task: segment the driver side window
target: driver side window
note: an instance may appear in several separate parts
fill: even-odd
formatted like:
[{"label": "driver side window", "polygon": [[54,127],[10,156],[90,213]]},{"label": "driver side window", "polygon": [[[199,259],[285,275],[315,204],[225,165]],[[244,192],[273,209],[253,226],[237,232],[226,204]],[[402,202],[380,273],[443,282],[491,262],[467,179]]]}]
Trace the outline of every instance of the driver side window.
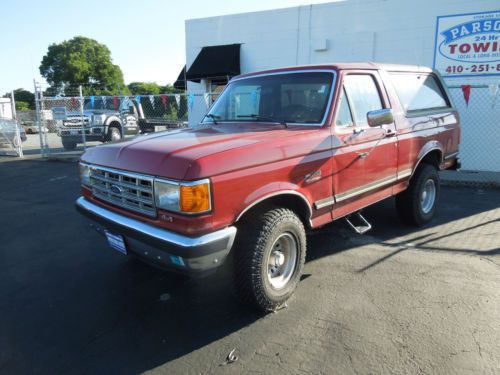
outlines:
[{"label": "driver side window", "polygon": [[353,126],[354,125],[352,116],[348,101],[347,102],[347,97],[343,88],[342,90],[342,94],[340,98],[338,112],[336,118],[335,125],[342,128],[345,127]]},{"label": "driver side window", "polygon": [[379,92],[373,77],[367,74],[354,74],[345,76],[344,81],[344,88],[350,103],[356,126],[367,126],[367,113],[371,111],[378,110],[383,108]]}]

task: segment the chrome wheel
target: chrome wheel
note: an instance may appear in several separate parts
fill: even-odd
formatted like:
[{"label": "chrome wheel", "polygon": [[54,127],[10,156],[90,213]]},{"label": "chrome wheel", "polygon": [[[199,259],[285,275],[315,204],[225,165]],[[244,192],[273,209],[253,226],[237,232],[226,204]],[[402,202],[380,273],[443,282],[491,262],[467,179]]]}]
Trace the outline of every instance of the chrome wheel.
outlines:
[{"label": "chrome wheel", "polygon": [[109,138],[111,142],[117,142],[121,140],[121,138],[122,138],[120,129],[119,129],[115,127],[110,127],[110,131],[109,129],[110,134]]},{"label": "chrome wheel", "polygon": [[425,214],[429,213],[432,209],[434,205],[436,198],[436,187],[435,183],[433,179],[429,179],[425,182],[420,199],[420,203],[422,211]]},{"label": "chrome wheel", "polygon": [[275,241],[272,246],[272,248],[267,261],[268,269],[267,275],[270,285],[275,289],[281,289],[286,286],[286,285],[291,278],[294,272],[297,260],[297,242],[294,236],[288,232],[280,235]]}]

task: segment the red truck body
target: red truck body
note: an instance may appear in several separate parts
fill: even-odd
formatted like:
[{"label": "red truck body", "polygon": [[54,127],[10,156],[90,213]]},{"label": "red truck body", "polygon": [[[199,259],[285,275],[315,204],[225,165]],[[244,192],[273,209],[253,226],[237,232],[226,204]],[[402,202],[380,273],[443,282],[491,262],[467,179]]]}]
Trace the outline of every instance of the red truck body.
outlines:
[{"label": "red truck body", "polygon": [[[458,167],[458,150],[460,139],[459,117],[439,76],[428,68],[394,65],[379,65],[371,63],[350,63],[280,69],[239,76],[235,80],[269,75],[299,72],[329,72],[333,74],[332,87],[323,122],[318,125],[283,124],[278,122],[252,121],[204,122],[197,128],[140,136],[127,141],[91,148],[81,158],[82,164],[177,181],[194,181],[204,179],[210,180],[211,211],[197,215],[186,215],[156,208],[156,215],[144,215],[104,201],[95,196],[91,186],[83,186],[83,196],[76,205],[90,204],[134,221],[128,227],[141,223],[177,236],[197,241],[225,228],[237,227],[244,216],[264,204],[290,208],[301,219],[305,227],[315,228],[355,212],[382,199],[399,194],[407,189],[416,170],[422,162],[432,163],[438,170]],[[368,75],[376,82],[383,109],[391,109],[393,121],[382,126],[336,127],[345,77],[351,75]],[[422,76],[433,75],[447,102],[445,108],[409,112],[403,107],[389,76],[390,72],[404,74],[409,72]],[[95,215],[80,207],[83,213],[106,226],[109,220],[97,220]],[[125,232],[125,242],[138,238],[135,233]],[[234,232],[226,247],[228,253],[234,239]],[[121,233],[122,224],[113,230]]]},{"label": "red truck body", "polygon": [[[286,128],[278,124],[226,123],[218,125],[139,137],[133,140],[89,149],[82,158],[84,162],[116,169],[180,180],[212,179],[213,211],[209,214],[195,217],[161,211],[155,219],[132,213],[96,200],[88,189],[83,189],[84,197],[108,208],[170,230],[189,235],[200,235],[232,224],[250,207],[268,197],[285,194],[301,203],[311,227],[317,227],[395,194],[405,189],[412,174],[421,159],[430,153],[438,157],[441,170],[452,167],[456,161],[460,136],[457,111],[453,108],[435,115],[424,115],[407,118],[392,87],[382,84],[382,76],[387,73],[374,64],[338,64],[334,65],[283,69],[266,72],[331,69],[338,72],[333,103],[337,99],[343,75],[353,72],[374,74],[383,90],[384,105],[394,110],[394,129],[396,135],[380,141],[368,157],[348,166],[361,153],[369,151],[382,135],[383,129],[369,128],[362,134],[352,139],[352,129],[339,130],[331,126],[337,107],[331,104],[325,125],[321,127],[297,126]],[[427,73],[430,69],[397,66],[398,72],[405,69]],[[320,178],[308,183],[306,175],[320,171]],[[333,204],[318,209],[315,204],[325,200]],[[382,186],[370,185],[378,182]]]}]

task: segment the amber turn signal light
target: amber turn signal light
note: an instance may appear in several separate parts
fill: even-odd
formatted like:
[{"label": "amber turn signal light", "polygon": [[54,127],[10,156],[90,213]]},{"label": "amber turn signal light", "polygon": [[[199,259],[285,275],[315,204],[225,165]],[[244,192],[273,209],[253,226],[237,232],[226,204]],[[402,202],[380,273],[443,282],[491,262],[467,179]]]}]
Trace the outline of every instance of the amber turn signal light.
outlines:
[{"label": "amber turn signal light", "polygon": [[187,213],[198,213],[205,212],[210,210],[210,191],[208,182],[203,184],[195,185],[180,185],[180,211]]}]

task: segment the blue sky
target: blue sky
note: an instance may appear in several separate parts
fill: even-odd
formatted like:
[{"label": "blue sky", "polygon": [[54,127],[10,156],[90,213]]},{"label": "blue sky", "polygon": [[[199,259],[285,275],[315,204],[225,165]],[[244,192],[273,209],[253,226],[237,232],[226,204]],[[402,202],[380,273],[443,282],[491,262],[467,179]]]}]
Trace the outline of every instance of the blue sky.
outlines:
[{"label": "blue sky", "polygon": [[40,62],[47,49],[49,44],[69,39],[77,35],[93,38],[107,45],[111,51],[114,62],[121,67],[126,83],[137,81],[154,81],[162,84],[173,83],[185,62],[185,47],[184,20],[190,19],[295,6],[329,1],[299,0],[224,0],[179,0],[175,1],[159,0],[124,0],[44,1],[28,0],[26,1],[11,1],[1,4],[2,36],[1,40],[2,50],[0,62],[0,94],[21,87],[33,91],[33,77],[40,81],[39,68]]}]

